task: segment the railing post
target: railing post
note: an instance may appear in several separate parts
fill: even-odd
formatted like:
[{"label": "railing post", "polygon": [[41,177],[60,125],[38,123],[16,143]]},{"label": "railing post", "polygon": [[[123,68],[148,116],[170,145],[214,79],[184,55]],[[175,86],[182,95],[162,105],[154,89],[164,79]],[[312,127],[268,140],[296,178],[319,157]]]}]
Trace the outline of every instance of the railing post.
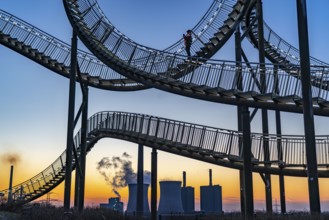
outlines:
[{"label": "railing post", "polygon": [[149,121],[147,126],[146,139],[148,139],[149,134],[151,125],[152,117],[151,115],[149,118]]},{"label": "railing post", "polygon": [[228,151],[226,151],[228,156],[229,157],[230,157],[231,151],[233,140],[233,135],[234,135],[232,131],[229,138],[229,140],[228,145],[229,143],[228,147]]},{"label": "railing post", "polygon": [[212,154],[214,154],[215,149],[217,141],[219,130],[218,132],[218,128],[215,133],[216,133],[215,136],[212,148]]}]

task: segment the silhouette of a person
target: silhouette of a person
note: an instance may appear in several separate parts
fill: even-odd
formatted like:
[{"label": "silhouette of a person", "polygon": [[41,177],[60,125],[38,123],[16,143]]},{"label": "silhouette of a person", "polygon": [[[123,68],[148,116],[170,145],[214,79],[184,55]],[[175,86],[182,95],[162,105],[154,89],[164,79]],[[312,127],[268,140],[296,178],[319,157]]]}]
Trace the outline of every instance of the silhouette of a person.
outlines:
[{"label": "silhouette of a person", "polygon": [[191,52],[190,51],[192,43],[192,32],[191,30],[187,30],[186,34],[187,35],[183,34],[184,43],[187,55],[190,59],[191,56]]}]

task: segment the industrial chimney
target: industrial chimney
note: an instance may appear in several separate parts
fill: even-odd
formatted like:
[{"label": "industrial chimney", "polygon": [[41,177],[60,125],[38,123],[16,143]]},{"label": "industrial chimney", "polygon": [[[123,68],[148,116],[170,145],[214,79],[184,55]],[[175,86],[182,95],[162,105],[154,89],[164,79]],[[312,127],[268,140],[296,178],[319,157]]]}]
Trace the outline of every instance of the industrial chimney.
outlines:
[{"label": "industrial chimney", "polygon": [[[132,184],[128,184],[128,188],[129,194],[128,202],[126,211],[128,215],[133,215],[136,213],[137,205],[137,184],[135,183],[130,183]],[[144,215],[149,215],[150,213],[149,205],[148,200],[148,190],[149,184],[144,184],[143,191],[143,210]]]},{"label": "industrial chimney", "polygon": [[212,186],[212,169],[209,169],[209,186]]},{"label": "industrial chimney", "polygon": [[8,203],[12,202],[12,189],[13,175],[13,167],[14,169],[13,165],[11,165],[10,174],[9,191],[8,189]]},{"label": "industrial chimney", "polygon": [[161,214],[169,214],[182,213],[184,212],[182,204],[181,193],[181,181],[160,181],[160,199],[158,209],[158,213]]},{"label": "industrial chimney", "polygon": [[182,204],[184,212],[185,213],[194,213],[195,209],[195,204],[194,200],[195,200],[194,192],[194,188],[190,186],[186,186],[186,173],[187,172],[183,171],[183,186],[181,189],[181,194]]}]

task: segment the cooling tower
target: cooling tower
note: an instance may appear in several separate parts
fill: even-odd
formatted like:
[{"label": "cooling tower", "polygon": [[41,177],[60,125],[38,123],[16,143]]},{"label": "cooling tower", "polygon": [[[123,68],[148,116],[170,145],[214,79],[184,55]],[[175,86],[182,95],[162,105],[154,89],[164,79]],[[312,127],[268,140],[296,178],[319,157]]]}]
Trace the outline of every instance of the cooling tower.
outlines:
[{"label": "cooling tower", "polygon": [[[126,209],[127,214],[134,214],[136,213],[137,203],[137,184],[133,183],[135,184],[128,184],[129,198],[128,197],[127,211]],[[143,209],[144,215],[146,215],[150,214],[148,199],[148,190],[149,184],[144,184],[143,191]]]},{"label": "cooling tower", "polygon": [[169,214],[182,213],[184,212],[182,204],[181,193],[181,181],[160,181],[160,199],[158,209],[158,213],[161,214]]}]

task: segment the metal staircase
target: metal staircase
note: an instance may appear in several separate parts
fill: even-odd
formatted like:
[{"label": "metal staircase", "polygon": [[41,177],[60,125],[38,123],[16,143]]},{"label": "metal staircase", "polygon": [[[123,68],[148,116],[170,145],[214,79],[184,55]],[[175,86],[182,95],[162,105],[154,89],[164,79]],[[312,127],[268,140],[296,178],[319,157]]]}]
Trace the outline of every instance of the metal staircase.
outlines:
[{"label": "metal staircase", "polygon": [[[74,29],[84,44],[104,63],[123,75],[142,83],[147,84],[144,80],[141,81],[140,76],[136,75],[133,76],[129,73],[135,73],[140,72],[151,73],[155,72],[164,75],[170,73],[175,78],[179,78],[189,73],[200,66],[198,65],[191,65],[186,60],[183,48],[183,40],[179,41],[181,45],[179,50],[170,49],[161,51],[138,44],[119,31],[106,17],[99,7],[96,1],[91,0],[69,1],[63,1],[67,15]],[[198,55],[194,59],[197,64],[202,63],[220,49],[235,31],[235,28],[242,18],[249,0],[227,0],[225,1],[215,1],[215,3],[220,5],[220,9],[222,9],[222,14],[216,11],[206,14],[216,14],[216,16],[210,18],[205,29],[200,31],[196,28],[192,30],[197,36],[193,41],[190,52]]]},{"label": "metal staircase", "polygon": [[[36,62],[45,67],[65,77],[69,78],[71,57],[71,46],[16,17],[0,9],[0,44],[5,46]],[[119,91],[133,91],[149,88],[141,84],[129,79],[117,73],[105,65],[92,54],[79,50],[78,53],[78,62],[82,78],[82,82],[94,87],[103,89]],[[76,80],[79,81],[78,75]]]},{"label": "metal staircase", "polygon": [[[124,112],[118,112],[106,111],[97,113],[90,117],[88,121],[87,136],[88,141],[87,146],[88,153],[99,139],[107,137],[115,138],[137,143],[163,151],[235,169],[243,169],[243,157],[239,153],[239,142],[242,138],[242,133],[236,131],[212,127],[148,115]],[[281,174],[289,176],[307,176],[306,166],[305,145],[305,136],[279,135],[251,133],[251,143],[253,171],[258,172],[274,174]],[[14,206],[21,205],[34,200],[52,190],[64,180],[65,172],[66,152],[63,152],[53,163],[40,173],[28,180],[13,187],[13,202],[7,206]],[[316,143],[319,177],[329,177],[329,172],[327,168],[329,165],[329,136],[316,136]],[[80,145],[80,139],[81,131],[79,131],[74,138],[76,146]],[[8,189],[0,191],[3,195],[8,195]],[[75,168],[75,160],[73,160],[73,168]],[[266,142],[269,147],[264,147]],[[264,158],[265,153],[269,156]],[[79,147],[77,150],[79,156]]]},{"label": "metal staircase", "polygon": [[[200,57],[186,64],[186,57],[178,54],[155,50],[138,44],[126,37],[117,30],[96,7],[93,0],[84,0],[72,1],[68,0],[64,3],[67,14],[72,25],[85,45],[104,63],[123,75],[145,85],[180,95],[226,104],[239,105],[245,105],[252,107],[293,112],[302,112],[302,101],[300,75],[299,69],[294,65],[288,65],[283,68],[277,64],[260,65],[256,63],[238,63],[226,61],[211,60]],[[328,115],[328,91],[314,87],[312,96],[314,100],[314,113],[318,115]],[[327,66],[310,69],[312,75],[322,77],[327,74]],[[237,1],[232,8],[233,12],[238,10],[243,14],[247,5],[236,6],[247,2]],[[261,91],[261,78],[265,78],[266,90]],[[101,41],[106,33],[107,40]],[[238,88],[237,84],[242,84],[242,88]],[[112,30],[110,35],[106,30]],[[265,73],[265,77],[260,76]]]}]

